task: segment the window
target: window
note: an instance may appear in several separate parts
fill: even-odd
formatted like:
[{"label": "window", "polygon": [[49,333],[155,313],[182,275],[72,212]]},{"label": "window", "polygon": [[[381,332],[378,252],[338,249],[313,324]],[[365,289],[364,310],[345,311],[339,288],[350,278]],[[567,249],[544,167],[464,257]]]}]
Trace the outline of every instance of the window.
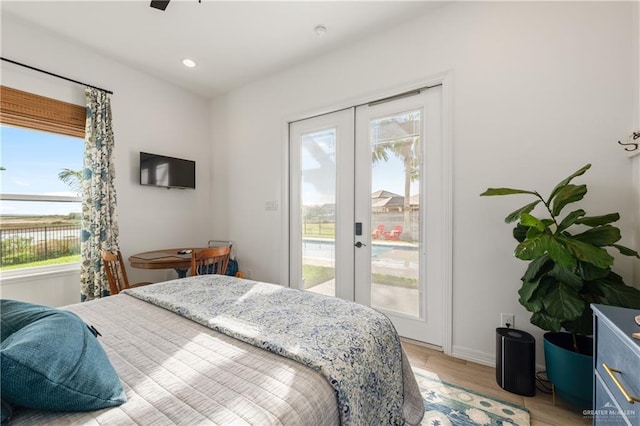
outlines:
[{"label": "window", "polygon": [[1,250],[0,271],[76,262],[80,261],[80,215],[81,207],[80,186],[83,160],[85,111],[83,107],[1,86],[0,137],[2,144],[0,150],[0,198],[0,236]]}]

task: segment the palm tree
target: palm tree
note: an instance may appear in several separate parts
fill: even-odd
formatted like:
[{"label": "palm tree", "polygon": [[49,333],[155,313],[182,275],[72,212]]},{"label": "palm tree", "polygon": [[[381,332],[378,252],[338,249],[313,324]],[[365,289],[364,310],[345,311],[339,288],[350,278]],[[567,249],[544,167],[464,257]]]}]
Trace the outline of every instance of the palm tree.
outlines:
[{"label": "palm tree", "polygon": [[403,220],[404,224],[404,229],[409,232],[411,223],[410,200],[411,183],[419,178],[419,166],[421,162],[420,141],[419,131],[415,131],[420,125],[420,115],[413,113],[403,117],[407,119],[402,121],[395,119],[384,119],[374,125],[377,127],[377,138],[376,143],[372,148],[372,164],[382,161],[388,161],[389,156],[389,152],[403,161],[405,175],[403,208],[404,216]]},{"label": "palm tree", "polygon": [[79,197],[82,193],[83,172],[64,168],[58,173],[58,177],[61,181],[69,186]]}]

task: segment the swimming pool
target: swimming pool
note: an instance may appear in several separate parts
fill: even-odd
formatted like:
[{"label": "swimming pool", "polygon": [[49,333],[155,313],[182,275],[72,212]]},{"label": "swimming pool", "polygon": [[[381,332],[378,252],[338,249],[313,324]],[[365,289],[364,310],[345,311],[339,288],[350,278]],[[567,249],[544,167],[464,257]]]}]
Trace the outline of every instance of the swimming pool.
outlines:
[{"label": "swimming pool", "polygon": [[[335,259],[335,242],[328,240],[303,239],[302,246],[303,257],[317,258],[322,259]],[[401,250],[414,251],[418,250],[418,246],[409,246],[405,244],[400,245],[390,244],[377,244],[375,243],[371,245],[372,257],[375,257],[393,250]]]}]

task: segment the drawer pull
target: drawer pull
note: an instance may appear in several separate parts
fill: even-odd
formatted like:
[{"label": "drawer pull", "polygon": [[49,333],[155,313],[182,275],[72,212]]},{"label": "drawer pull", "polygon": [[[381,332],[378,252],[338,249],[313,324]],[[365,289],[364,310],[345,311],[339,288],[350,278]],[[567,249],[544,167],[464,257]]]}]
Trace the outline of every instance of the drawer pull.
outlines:
[{"label": "drawer pull", "polygon": [[606,363],[602,363],[604,368],[616,385],[627,401],[631,404],[635,402],[640,402],[640,398],[631,396],[626,390],[614,373],[623,373],[619,370],[613,369],[606,365]]}]

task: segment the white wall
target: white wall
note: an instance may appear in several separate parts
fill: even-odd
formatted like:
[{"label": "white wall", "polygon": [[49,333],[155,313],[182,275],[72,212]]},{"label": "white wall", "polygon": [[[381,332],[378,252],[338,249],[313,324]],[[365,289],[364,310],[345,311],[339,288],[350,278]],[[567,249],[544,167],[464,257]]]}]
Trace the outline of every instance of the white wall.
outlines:
[{"label": "white wall", "polygon": [[[168,83],[149,76],[95,53],[80,45],[34,27],[4,12],[2,16],[2,56],[113,91],[111,98],[115,140],[116,185],[120,231],[120,245],[125,257],[136,252],[181,246],[203,246],[213,235],[210,217],[211,201],[211,159],[209,102]],[[165,189],[139,186],[138,181],[138,156],[140,151],[145,151],[196,160],[196,190]],[[36,301],[56,305],[79,302],[79,274],[45,279],[41,275],[32,280],[18,279],[2,279],[2,297]],[[84,87],[2,62],[1,84],[84,105]],[[128,268],[129,280],[134,281],[159,281],[175,275],[174,271],[153,271]]]},{"label": "white wall", "polygon": [[[538,189],[547,194],[556,183],[588,162],[594,166],[581,181],[589,185],[589,194],[583,205],[591,215],[616,211],[622,214],[623,244],[632,245],[633,226],[639,211],[633,201],[632,165],[616,143],[632,125],[634,74],[633,3],[451,3],[393,30],[234,91],[213,101],[212,121],[224,130],[214,134],[214,149],[228,149],[226,178],[220,177],[212,183],[212,195],[226,191],[229,220],[229,237],[237,243],[241,270],[252,270],[255,279],[284,282],[284,211],[265,211],[265,201],[278,200],[284,204],[286,118],[321,112],[449,70],[453,72],[454,214],[453,351],[456,356],[487,363],[493,363],[495,331],[501,312],[516,313],[516,327],[535,333],[541,349],[541,332],[528,323],[528,315],[517,302],[517,292],[526,264],[512,257],[515,241],[503,219],[508,213],[527,202],[525,198],[482,198],[478,195],[489,186],[508,186]],[[633,263],[625,258],[619,261],[616,268],[630,283]]]}]

